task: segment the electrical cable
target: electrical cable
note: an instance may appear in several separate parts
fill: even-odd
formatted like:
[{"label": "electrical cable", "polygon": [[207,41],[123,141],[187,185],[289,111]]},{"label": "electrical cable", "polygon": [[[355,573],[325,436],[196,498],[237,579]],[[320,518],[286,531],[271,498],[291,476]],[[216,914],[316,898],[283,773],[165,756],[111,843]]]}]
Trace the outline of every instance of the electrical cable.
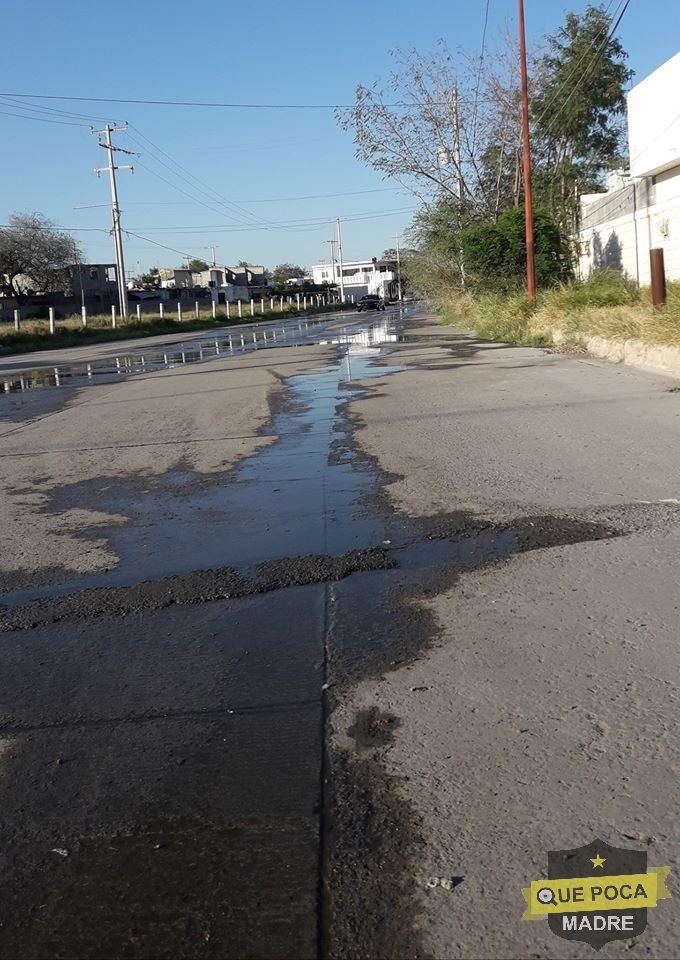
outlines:
[{"label": "electrical cable", "polygon": [[[224,206],[226,210],[231,208],[230,215],[234,220],[243,220],[243,216],[252,222],[259,222],[265,226],[272,227],[277,226],[271,222],[253,214],[221,195],[208,184],[201,180],[184,167],[169,154],[143,134],[138,128],[134,127],[135,134],[130,135],[133,141],[139,143],[135,133],[140,136],[159,154],[166,158],[183,173],[182,179],[186,182],[186,176],[190,177],[198,186],[193,188],[219,206]],[[156,160],[171,171],[175,176],[179,176],[157,155]],[[240,218],[234,215],[233,210],[242,215]]]},{"label": "electrical cable", "polygon": [[482,72],[485,55],[486,38],[489,18],[490,6],[490,0],[486,0],[485,13],[483,26],[479,65],[476,86],[474,102],[471,144],[471,149],[474,154],[475,147],[478,116],[479,100]]},{"label": "electrical cable", "polygon": [[[138,105],[192,107],[234,109],[310,110],[326,110],[353,109],[357,104],[265,103],[235,103],[211,101],[169,100],[159,100],[136,98],[91,97],[9,92],[0,92],[0,96],[8,96],[22,98],[30,98],[36,100],[50,100]],[[387,104],[363,104],[369,108],[409,109],[421,105],[414,102],[399,102]],[[440,105],[446,105],[443,101]]]},{"label": "electrical cable", "polygon": [[[594,52],[593,59],[587,68],[581,73],[575,85],[562,102],[560,108],[549,121],[545,130],[549,132],[566,108],[568,104],[582,84],[591,76],[597,66],[597,60],[600,55],[605,49],[615,34],[629,6],[631,0],[621,0],[617,9],[617,18],[599,46]],[[545,116],[549,108],[547,106],[536,123],[540,123]],[[593,51],[587,51],[589,55]],[[621,3],[623,6],[621,10]]]}]

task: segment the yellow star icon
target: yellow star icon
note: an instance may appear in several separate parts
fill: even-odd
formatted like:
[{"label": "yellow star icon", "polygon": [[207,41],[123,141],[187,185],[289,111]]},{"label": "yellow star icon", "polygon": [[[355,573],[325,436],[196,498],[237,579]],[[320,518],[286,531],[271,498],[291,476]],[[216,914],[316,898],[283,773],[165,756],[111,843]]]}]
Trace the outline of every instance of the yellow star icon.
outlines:
[{"label": "yellow star icon", "polygon": [[590,858],[593,865],[593,869],[599,867],[603,869],[603,865],[606,861],[606,858],[601,858],[598,853],[595,858]]}]

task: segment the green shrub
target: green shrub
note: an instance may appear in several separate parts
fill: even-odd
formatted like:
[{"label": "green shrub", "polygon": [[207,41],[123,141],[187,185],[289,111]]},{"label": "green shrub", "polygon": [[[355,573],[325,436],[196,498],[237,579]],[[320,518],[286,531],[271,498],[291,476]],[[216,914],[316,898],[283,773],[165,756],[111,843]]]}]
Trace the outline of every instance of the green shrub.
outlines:
[{"label": "green shrub", "polygon": [[[504,212],[495,223],[475,224],[464,229],[461,234],[461,239],[466,267],[472,286],[480,290],[508,292],[521,287],[526,283],[526,244],[524,210],[519,207]],[[537,210],[534,217],[536,279],[538,287],[549,287],[566,279],[570,273],[569,259],[559,229],[546,211]]]}]

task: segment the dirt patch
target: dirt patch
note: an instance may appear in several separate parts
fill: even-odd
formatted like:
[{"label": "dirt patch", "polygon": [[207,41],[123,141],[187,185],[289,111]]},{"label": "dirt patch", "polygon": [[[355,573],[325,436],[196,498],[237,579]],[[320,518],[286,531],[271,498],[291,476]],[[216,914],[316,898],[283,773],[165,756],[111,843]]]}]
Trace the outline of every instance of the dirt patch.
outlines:
[{"label": "dirt patch", "polygon": [[329,853],[324,880],[325,894],[325,933],[324,954],[334,960],[395,960],[425,957],[416,927],[417,915],[414,897],[415,873],[419,850],[425,843],[420,827],[420,818],[397,794],[394,784],[381,763],[380,755],[360,756],[344,751],[335,751],[330,755],[328,772],[330,784],[327,813],[327,842]]},{"label": "dirt patch", "polygon": [[354,723],[347,731],[348,735],[353,738],[358,748],[372,748],[389,746],[394,741],[394,731],[400,722],[398,718],[391,714],[382,712],[375,706],[358,712]]}]

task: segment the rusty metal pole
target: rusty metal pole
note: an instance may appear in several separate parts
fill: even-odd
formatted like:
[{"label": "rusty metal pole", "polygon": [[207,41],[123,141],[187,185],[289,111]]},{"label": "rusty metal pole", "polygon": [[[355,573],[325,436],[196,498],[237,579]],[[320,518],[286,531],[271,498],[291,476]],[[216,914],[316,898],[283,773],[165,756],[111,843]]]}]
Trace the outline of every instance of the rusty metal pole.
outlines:
[{"label": "rusty metal pole", "polygon": [[652,248],[650,254],[652,303],[655,309],[660,309],[666,305],[667,298],[664,257],[664,252],[663,248]]},{"label": "rusty metal pole", "polygon": [[521,70],[522,124],[524,171],[526,246],[527,269],[527,291],[529,299],[535,299],[536,293],[535,258],[531,161],[529,118],[528,80],[524,11],[524,0],[518,0],[520,60]]}]

